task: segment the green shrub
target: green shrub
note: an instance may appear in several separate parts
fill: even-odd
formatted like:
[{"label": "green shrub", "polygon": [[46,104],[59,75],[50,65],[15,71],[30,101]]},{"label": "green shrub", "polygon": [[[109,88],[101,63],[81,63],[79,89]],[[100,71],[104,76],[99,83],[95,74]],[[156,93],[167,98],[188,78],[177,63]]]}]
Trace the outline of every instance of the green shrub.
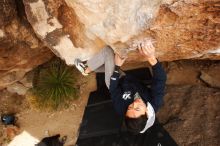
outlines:
[{"label": "green shrub", "polygon": [[62,105],[66,105],[69,101],[78,97],[78,91],[75,84],[76,83],[76,79],[74,75],[74,72],[73,67],[68,67],[65,63],[60,60],[56,59],[50,63],[43,66],[40,66],[37,70],[37,72],[34,79],[34,86],[32,91],[33,93],[37,98],[37,102],[39,102],[39,106],[42,107],[52,107],[53,109],[57,109],[58,107]]}]

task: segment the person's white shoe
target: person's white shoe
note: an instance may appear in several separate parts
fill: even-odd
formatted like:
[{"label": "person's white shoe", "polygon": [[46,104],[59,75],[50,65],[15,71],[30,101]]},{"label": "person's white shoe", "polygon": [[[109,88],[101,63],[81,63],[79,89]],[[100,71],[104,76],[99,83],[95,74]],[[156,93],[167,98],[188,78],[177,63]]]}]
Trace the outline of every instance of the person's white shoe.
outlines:
[{"label": "person's white shoe", "polygon": [[85,73],[85,71],[87,67],[80,59],[75,59],[74,63],[76,67],[82,74],[82,75],[86,76],[89,74]]}]

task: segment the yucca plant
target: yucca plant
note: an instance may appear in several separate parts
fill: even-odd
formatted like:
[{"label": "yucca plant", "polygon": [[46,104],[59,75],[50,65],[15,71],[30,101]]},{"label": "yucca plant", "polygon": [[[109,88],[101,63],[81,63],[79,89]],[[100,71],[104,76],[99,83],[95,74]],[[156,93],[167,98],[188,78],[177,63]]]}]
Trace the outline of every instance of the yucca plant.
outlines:
[{"label": "yucca plant", "polygon": [[56,109],[61,105],[65,104],[72,99],[77,98],[77,91],[76,84],[75,86],[76,81],[72,67],[68,67],[65,63],[60,60],[56,60],[51,62],[51,64],[41,67],[39,67],[38,72],[37,78],[35,78],[33,90],[33,92],[36,96],[38,98],[37,101],[39,101],[40,106],[50,106],[55,109]]}]

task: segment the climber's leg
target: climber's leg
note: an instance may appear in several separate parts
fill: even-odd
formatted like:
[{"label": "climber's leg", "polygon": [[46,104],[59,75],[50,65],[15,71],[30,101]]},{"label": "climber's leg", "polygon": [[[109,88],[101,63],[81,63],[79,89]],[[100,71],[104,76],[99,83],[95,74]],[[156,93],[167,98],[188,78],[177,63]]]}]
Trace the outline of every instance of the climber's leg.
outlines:
[{"label": "climber's leg", "polygon": [[97,72],[103,72],[104,70],[105,74],[105,82],[108,88],[109,88],[110,82],[110,78],[113,73],[115,64],[114,61],[114,53],[111,47],[108,46],[104,48],[97,54],[89,60],[87,61],[88,69],[89,70],[91,70]]}]

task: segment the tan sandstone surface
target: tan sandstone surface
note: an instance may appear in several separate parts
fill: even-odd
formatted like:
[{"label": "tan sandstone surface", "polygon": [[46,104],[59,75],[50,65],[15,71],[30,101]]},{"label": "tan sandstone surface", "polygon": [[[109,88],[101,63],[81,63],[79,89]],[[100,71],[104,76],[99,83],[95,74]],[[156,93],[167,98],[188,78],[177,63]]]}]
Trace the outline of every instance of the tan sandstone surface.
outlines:
[{"label": "tan sandstone surface", "polygon": [[[161,60],[168,61],[181,59],[200,58],[204,58],[219,59],[220,26],[219,1],[213,0],[181,0],[177,1],[167,0],[139,0],[131,2],[127,0],[117,1],[93,0],[95,1],[79,0],[74,1],[68,0],[63,1],[61,0],[56,1],[50,0],[24,0],[26,14],[29,21],[38,37],[48,45],[57,55],[65,60],[67,64],[73,64],[73,60],[77,57],[85,60],[89,58],[100,49],[105,44],[112,46],[115,51],[120,53],[122,49],[128,50],[139,41],[143,41],[144,38],[153,38],[157,49],[157,55]],[[129,55],[129,61],[140,61],[140,59],[135,51]]]}]

